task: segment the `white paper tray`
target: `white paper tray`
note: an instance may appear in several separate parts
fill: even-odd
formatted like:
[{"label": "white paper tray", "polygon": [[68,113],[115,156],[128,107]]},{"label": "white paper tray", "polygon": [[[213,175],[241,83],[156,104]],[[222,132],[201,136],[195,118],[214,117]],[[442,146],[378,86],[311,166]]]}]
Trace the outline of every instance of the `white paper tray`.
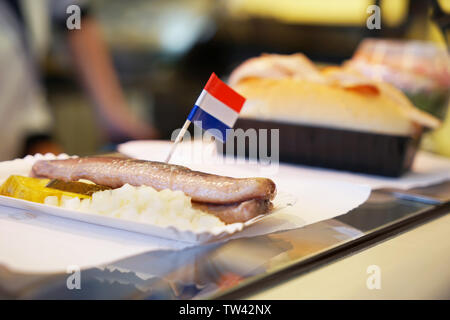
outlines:
[{"label": "white paper tray", "polygon": [[[47,214],[60,217],[114,228],[172,240],[182,241],[192,243],[202,243],[211,242],[226,238],[263,219],[269,215],[264,215],[258,216],[244,223],[239,223],[229,224],[222,227],[216,227],[208,231],[198,232],[190,230],[182,230],[172,226],[165,227],[139,222],[97,214],[67,209],[5,196],[0,196],[0,205]],[[28,175],[34,162],[40,159],[63,159],[69,157],[66,155],[61,155],[57,157],[53,155],[48,154],[44,156],[39,155],[34,157],[28,156],[23,159],[18,159],[0,163],[0,181],[4,181],[9,175],[13,174]],[[275,199],[272,213],[291,205],[295,202],[293,196],[283,194]]]}]

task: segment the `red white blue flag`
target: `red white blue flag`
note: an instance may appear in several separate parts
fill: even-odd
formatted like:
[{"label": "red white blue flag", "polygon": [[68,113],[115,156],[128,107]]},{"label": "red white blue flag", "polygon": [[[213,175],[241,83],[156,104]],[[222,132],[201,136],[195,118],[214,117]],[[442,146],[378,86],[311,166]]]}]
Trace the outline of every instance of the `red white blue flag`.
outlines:
[{"label": "red white blue flag", "polygon": [[219,79],[213,72],[212,74],[190,113],[187,119],[197,125],[201,124],[202,129],[206,130],[213,129],[217,129],[208,131],[222,142],[226,141],[227,134],[226,130],[233,127],[237,119],[246,99],[236,92]]}]

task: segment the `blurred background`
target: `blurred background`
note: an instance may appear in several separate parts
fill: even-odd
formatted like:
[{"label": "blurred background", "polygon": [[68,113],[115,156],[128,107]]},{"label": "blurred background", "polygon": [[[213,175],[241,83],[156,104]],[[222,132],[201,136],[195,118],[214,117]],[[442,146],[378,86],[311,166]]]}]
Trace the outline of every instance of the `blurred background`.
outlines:
[{"label": "blurred background", "polygon": [[[262,53],[289,53],[302,52],[318,64],[339,64],[352,58],[365,38],[426,41],[427,44],[399,48],[403,60],[422,61],[422,69],[431,70],[426,66],[440,60],[436,73],[427,74],[433,82],[417,89],[405,83],[402,88],[418,106],[445,118],[448,107],[448,45],[450,30],[450,0],[392,0],[388,1],[352,0],[341,1],[323,0],[134,0],[125,1],[113,0],[71,1],[59,0],[0,0],[0,129],[3,145],[0,149],[0,160],[9,159],[29,153],[50,151],[81,155],[112,151],[117,143],[132,139],[169,139],[173,130],[182,126],[188,113],[211,73],[216,72],[224,81],[234,68],[244,60]],[[426,144],[438,152],[450,155],[450,123],[447,119],[446,128],[424,140]],[[71,13],[66,9],[74,3],[81,8],[81,30],[68,30],[66,22]],[[374,3],[381,8],[381,29],[367,29],[366,22],[369,15],[367,8]]]}]

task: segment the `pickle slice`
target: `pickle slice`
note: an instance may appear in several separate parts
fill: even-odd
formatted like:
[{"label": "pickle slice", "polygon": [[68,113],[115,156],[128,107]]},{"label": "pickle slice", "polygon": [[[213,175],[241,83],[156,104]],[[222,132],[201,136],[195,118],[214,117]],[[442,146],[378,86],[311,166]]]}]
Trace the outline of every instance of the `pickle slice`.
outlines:
[{"label": "pickle slice", "polygon": [[93,193],[97,192],[112,189],[109,187],[95,184],[80,182],[67,182],[56,179],[52,179],[46,186],[46,187],[63,191],[71,192],[88,196],[92,196]]},{"label": "pickle slice", "polygon": [[46,197],[51,196],[57,196],[59,201],[63,195],[65,196],[73,198],[77,197],[81,199],[90,197],[86,195],[54,189],[45,186],[51,181],[48,179],[43,179],[12,175],[3,184],[0,189],[0,194],[3,195],[26,200],[40,203],[44,203]]}]

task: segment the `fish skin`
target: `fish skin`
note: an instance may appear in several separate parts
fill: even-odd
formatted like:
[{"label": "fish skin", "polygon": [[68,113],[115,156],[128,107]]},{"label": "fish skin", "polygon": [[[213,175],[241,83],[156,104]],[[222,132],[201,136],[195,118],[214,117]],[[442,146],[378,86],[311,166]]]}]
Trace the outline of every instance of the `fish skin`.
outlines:
[{"label": "fish skin", "polygon": [[220,204],[228,204],[241,202],[254,199],[271,200],[275,197],[276,191],[275,183],[271,180],[266,178],[235,178],[215,175],[191,170],[186,167],[158,162],[112,157],[87,157],[83,158],[73,158],[62,160],[40,160],[33,165],[31,175],[35,177],[55,179],[66,181],[76,181],[80,179],[86,179],[98,184],[117,189],[127,183],[134,186],[144,185],[153,187],[157,190],[169,189],[182,191],[194,201],[198,202]]}]

